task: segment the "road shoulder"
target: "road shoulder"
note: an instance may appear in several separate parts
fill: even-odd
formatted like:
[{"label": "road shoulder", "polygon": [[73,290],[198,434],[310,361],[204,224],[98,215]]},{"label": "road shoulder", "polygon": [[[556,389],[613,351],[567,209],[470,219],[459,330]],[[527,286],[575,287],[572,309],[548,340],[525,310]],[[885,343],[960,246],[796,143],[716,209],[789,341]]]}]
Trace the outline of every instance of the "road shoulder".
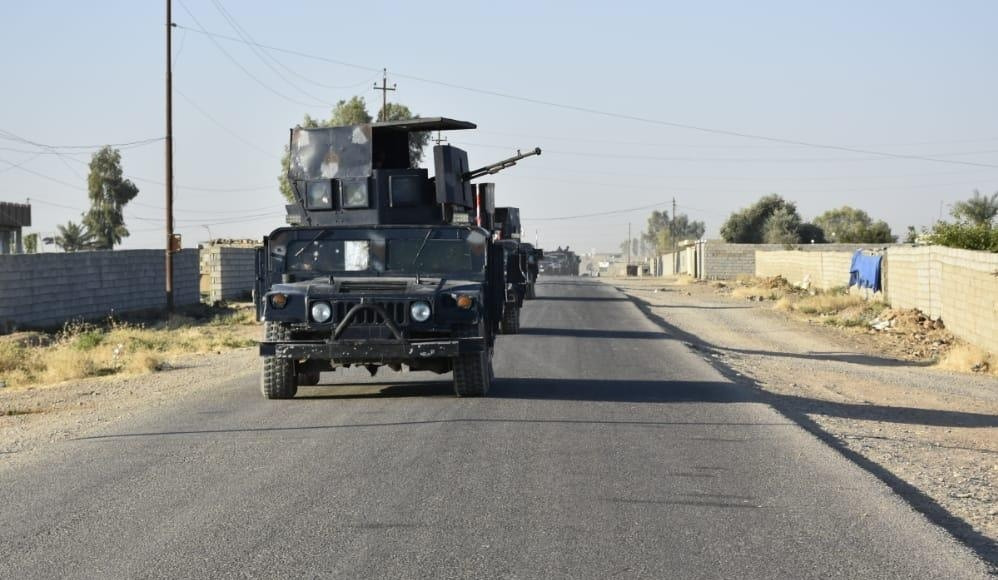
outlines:
[{"label": "road shoulder", "polygon": [[998,559],[998,415],[998,382],[992,376],[945,372],[915,362],[898,360],[874,351],[837,330],[811,326],[754,303],[718,295],[703,285],[686,285],[662,279],[602,280],[628,295],[653,322],[681,340],[731,378],[759,389],[768,403],[807,428],[892,487],[931,520],[949,530],[994,566]]}]

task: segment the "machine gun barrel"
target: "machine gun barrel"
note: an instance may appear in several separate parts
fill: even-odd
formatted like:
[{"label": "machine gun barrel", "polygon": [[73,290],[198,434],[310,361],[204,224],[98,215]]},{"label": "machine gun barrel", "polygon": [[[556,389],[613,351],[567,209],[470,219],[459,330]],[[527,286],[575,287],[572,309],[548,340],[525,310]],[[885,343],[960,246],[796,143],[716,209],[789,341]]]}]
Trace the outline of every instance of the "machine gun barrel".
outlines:
[{"label": "machine gun barrel", "polygon": [[541,154],[541,149],[538,147],[526,153],[521,153],[518,151],[517,155],[509,158],[480,168],[466,173],[461,177],[466,181],[487,175],[493,174],[513,166],[519,161],[528,157]]}]

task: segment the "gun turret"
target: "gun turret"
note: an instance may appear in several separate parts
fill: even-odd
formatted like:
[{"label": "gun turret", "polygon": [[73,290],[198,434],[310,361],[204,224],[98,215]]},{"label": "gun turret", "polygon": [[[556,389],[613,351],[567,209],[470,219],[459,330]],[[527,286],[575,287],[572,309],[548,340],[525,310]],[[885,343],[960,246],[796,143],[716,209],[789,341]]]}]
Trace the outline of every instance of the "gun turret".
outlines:
[{"label": "gun turret", "polygon": [[522,153],[518,150],[517,155],[509,158],[480,168],[463,174],[463,179],[467,181],[480,177],[493,174],[513,166],[519,161],[525,158],[536,155],[541,155],[541,148],[538,147],[526,153]]}]

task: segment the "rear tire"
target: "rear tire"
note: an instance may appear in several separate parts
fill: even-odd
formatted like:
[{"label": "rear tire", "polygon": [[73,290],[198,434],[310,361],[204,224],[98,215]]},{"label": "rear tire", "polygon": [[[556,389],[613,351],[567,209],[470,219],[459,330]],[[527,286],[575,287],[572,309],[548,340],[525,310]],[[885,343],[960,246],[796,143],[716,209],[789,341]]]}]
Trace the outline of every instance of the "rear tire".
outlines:
[{"label": "rear tire", "polygon": [[455,394],[459,397],[478,397],[485,396],[490,388],[493,377],[492,358],[492,349],[487,347],[482,352],[457,356],[453,362],[453,374]]},{"label": "rear tire", "polygon": [[501,332],[504,334],[517,334],[519,331],[520,308],[514,303],[510,303],[505,307],[501,324]]},{"label": "rear tire", "polygon": [[[268,399],[289,399],[294,397],[297,391],[297,379],[294,366],[294,360],[276,357],[263,357],[263,368],[261,378],[261,393]],[[264,328],[264,341],[286,341],[290,339],[290,329],[286,326],[279,323],[267,321]]]}]

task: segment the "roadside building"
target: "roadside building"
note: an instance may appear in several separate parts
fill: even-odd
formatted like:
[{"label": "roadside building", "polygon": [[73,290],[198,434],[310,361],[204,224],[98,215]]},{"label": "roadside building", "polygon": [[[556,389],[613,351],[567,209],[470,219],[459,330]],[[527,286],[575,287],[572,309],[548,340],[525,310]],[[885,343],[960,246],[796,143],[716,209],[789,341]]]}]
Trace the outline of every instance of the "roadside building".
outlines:
[{"label": "roadside building", "polygon": [[0,255],[9,254],[18,254],[23,253],[23,239],[22,228],[31,226],[31,206],[27,204],[0,202]]}]

